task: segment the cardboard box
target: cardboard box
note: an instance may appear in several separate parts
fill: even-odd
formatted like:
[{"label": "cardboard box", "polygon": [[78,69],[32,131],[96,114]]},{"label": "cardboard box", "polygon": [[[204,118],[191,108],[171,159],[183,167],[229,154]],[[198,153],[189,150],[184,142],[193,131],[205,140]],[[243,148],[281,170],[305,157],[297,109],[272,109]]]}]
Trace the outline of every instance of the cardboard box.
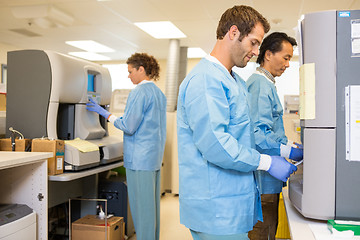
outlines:
[{"label": "cardboard box", "polygon": [[[95,215],[88,215],[72,223],[72,240],[92,240],[105,239],[105,219],[100,219]],[[124,240],[125,233],[125,226],[123,217],[117,217],[113,216],[113,217],[107,219],[107,240]]]},{"label": "cardboard box", "polygon": [[[15,151],[20,151],[24,152],[25,151],[31,147],[31,139],[15,139]],[[11,139],[9,138],[3,138],[5,139],[0,139],[0,151],[12,151]]]},{"label": "cardboard box", "polygon": [[54,153],[52,158],[48,158],[48,175],[55,175],[63,173],[64,169],[64,160],[65,144],[63,140],[58,140],[38,139],[33,139],[32,142],[32,152],[50,152]]},{"label": "cardboard box", "polygon": [[4,93],[0,93],[0,111],[6,111],[6,94]]}]

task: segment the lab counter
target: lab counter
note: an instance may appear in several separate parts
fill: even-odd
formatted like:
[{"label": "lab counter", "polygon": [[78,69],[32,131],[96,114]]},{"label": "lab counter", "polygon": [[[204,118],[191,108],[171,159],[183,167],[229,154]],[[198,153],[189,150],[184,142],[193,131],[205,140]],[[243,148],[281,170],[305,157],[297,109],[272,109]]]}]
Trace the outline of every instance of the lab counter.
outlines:
[{"label": "lab counter", "polygon": [[[288,189],[284,188],[283,192],[283,196],[288,222],[291,238],[293,240],[336,240],[341,238],[335,238],[327,228],[327,221],[317,220],[306,218],[298,212],[296,208],[292,204],[288,196]],[[351,238],[342,238],[340,239],[356,240],[360,240],[360,236],[356,236]]]},{"label": "lab counter", "polygon": [[[67,202],[71,199],[75,198],[94,199],[98,199],[98,189],[99,173],[101,173],[118,167],[123,166],[123,161],[120,161],[109,164],[89,169],[76,172],[64,172],[63,174],[48,176],[48,192],[49,190],[48,207],[50,208]],[[89,207],[85,208],[80,211],[82,216],[89,214],[96,214],[96,208],[90,204]]]},{"label": "lab counter", "polygon": [[13,152],[1,151],[0,154],[0,169],[4,169],[16,167],[30,164],[39,162],[46,161],[46,159],[52,156],[52,153],[46,153],[26,152]]},{"label": "lab counter", "polygon": [[88,170],[85,170],[77,172],[65,172],[62,174],[49,176],[49,181],[69,181],[74,180],[85,177],[93,175],[99,173],[116,168],[122,166],[123,166],[123,161],[119,161],[114,163],[96,167]]},{"label": "lab counter", "polygon": [[63,174],[48,176],[49,194],[49,208],[65,202],[68,202],[69,198],[97,198],[98,196],[97,190],[98,182],[98,174],[118,167],[123,166],[123,161],[120,161],[109,164],[89,169],[76,172],[64,172]]},{"label": "lab counter", "polygon": [[313,222],[313,221],[317,223],[326,224],[326,221],[322,221],[312,220],[306,218],[299,213],[292,204],[288,196],[288,189],[284,189],[283,192],[283,197],[287,216],[288,222],[291,238],[293,240],[315,240],[315,238],[308,224],[309,223]]}]

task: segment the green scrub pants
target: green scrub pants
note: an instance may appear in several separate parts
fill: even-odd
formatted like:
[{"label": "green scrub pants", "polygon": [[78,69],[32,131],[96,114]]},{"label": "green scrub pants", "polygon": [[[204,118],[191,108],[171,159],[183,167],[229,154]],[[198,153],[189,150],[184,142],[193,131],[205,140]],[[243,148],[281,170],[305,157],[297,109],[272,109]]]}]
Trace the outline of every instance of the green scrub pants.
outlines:
[{"label": "green scrub pants", "polygon": [[130,204],[130,208],[134,224],[136,235],[136,240],[159,240],[160,230],[160,170],[154,171],[146,171],[134,170],[126,169],[126,175],[128,191],[128,195]]}]

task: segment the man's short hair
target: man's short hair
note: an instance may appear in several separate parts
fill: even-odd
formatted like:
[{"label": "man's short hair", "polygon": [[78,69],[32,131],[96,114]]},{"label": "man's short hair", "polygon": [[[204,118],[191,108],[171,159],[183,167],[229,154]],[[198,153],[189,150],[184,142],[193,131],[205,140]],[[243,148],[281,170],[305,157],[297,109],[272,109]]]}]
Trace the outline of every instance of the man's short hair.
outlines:
[{"label": "man's short hair", "polygon": [[267,33],[270,29],[270,25],[268,21],[257,11],[251,7],[243,5],[235,6],[226,10],[221,17],[218,25],[217,32],[217,39],[222,40],[229,30],[230,30],[231,26],[236,25],[241,34],[239,39],[240,41],[252,31],[256,24],[260,22],[264,28],[264,32]]},{"label": "man's short hair", "polygon": [[266,37],[264,39],[260,47],[260,49],[258,57],[256,62],[260,64],[264,63],[264,57],[267,50],[268,50],[274,54],[282,50],[282,43],[285,42],[289,42],[292,46],[296,46],[297,44],[295,39],[282,32],[274,32],[272,33]]}]

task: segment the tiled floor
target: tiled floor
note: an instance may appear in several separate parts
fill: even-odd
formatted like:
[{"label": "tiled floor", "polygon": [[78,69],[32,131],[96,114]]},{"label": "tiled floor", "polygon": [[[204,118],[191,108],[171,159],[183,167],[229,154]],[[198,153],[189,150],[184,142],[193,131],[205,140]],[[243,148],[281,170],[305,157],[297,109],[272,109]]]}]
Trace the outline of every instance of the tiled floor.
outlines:
[{"label": "tiled floor", "polygon": [[[184,225],[180,224],[179,209],[179,197],[168,193],[161,197],[160,208],[160,240],[193,240],[189,231]],[[127,240],[136,240],[136,234],[130,238]],[[285,238],[281,240],[286,240]]]},{"label": "tiled floor", "polygon": [[[180,224],[179,211],[179,197],[168,193],[161,197],[160,206],[160,240],[191,240],[192,238],[190,233],[188,229],[184,225]],[[136,235],[135,235],[128,239],[131,240],[136,240]]]}]

